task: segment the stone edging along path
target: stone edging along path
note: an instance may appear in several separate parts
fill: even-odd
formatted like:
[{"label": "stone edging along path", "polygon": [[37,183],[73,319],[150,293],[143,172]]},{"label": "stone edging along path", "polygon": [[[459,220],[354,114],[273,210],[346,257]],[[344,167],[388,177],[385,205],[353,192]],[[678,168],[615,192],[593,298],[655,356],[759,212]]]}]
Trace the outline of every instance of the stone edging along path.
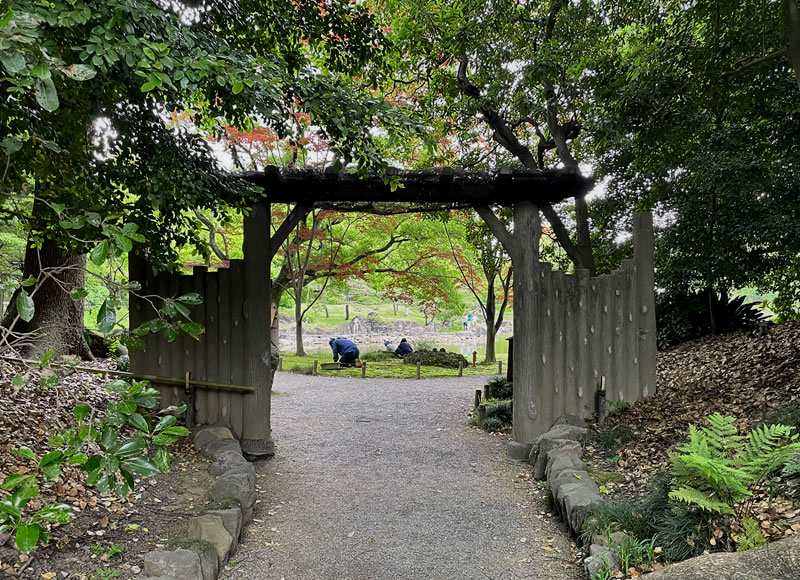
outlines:
[{"label": "stone edging along path", "polygon": [[[533,467],[533,475],[536,480],[546,480],[549,488],[554,507],[572,534],[580,538],[584,521],[591,508],[604,501],[597,485],[586,470],[582,459],[583,447],[582,443],[589,431],[581,418],[565,415],[556,420],[549,431],[539,436],[535,444],[529,450],[528,461]],[[595,537],[589,548],[589,555],[584,561],[584,568],[589,579],[607,562],[610,569],[615,570],[619,565],[619,559],[615,550],[606,545],[607,541]],[[515,448],[513,452],[520,453],[525,450]]]},{"label": "stone edging along path", "polygon": [[213,461],[208,468],[210,474],[219,476],[210,489],[209,494],[214,503],[204,508],[201,514],[190,519],[188,523],[187,537],[170,541],[169,549],[149,551],[144,557],[144,574],[153,580],[216,580],[220,570],[238,547],[243,527],[251,519],[256,499],[254,466],[243,457],[240,445],[228,428],[219,426],[208,426],[196,431],[193,444]]}]

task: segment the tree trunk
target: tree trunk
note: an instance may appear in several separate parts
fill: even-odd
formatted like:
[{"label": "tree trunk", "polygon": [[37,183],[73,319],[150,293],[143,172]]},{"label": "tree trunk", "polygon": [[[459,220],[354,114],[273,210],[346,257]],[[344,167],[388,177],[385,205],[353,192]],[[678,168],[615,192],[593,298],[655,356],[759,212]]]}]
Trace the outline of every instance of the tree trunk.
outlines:
[{"label": "tree trunk", "polygon": [[19,353],[26,358],[38,358],[48,350],[52,350],[57,355],[78,355],[84,360],[94,360],[83,333],[84,325],[84,300],[72,300],[69,294],[71,290],[83,287],[85,283],[86,254],[63,254],[55,241],[45,240],[40,250],[29,245],[26,251],[23,275],[23,281],[32,277],[39,280],[33,295],[35,314],[29,323],[17,317],[16,299],[22,289],[14,293],[2,323],[3,327],[15,333],[26,334],[21,339]]},{"label": "tree trunk", "polygon": [[306,356],[303,344],[303,338],[302,301],[300,297],[302,296],[302,287],[296,288],[295,293],[296,298],[295,303],[295,315],[296,325],[295,329],[296,341],[296,356]]},{"label": "tree trunk", "polygon": [[397,316],[398,314],[398,304],[395,302],[393,302],[393,307],[394,315]]},{"label": "tree trunk", "polygon": [[349,312],[349,304],[345,304],[345,319],[348,320],[350,315]]},{"label": "tree trunk", "polygon": [[323,306],[325,314],[326,319],[330,317],[329,313],[329,309],[327,303],[324,303]]},{"label": "tree trunk", "polygon": [[496,335],[495,327],[496,309],[495,303],[494,280],[490,280],[488,286],[485,307],[486,337],[486,345],[484,362],[488,363],[492,363],[496,362],[496,349],[495,345]]}]

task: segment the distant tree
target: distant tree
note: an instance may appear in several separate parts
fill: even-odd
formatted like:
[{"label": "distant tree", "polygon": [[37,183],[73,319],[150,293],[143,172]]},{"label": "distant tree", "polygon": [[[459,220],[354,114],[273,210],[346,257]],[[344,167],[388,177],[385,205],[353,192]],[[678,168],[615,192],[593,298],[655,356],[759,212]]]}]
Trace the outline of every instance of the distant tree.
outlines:
[{"label": "distant tree", "polygon": [[[496,362],[496,336],[503,323],[506,309],[511,300],[512,280],[512,270],[511,261],[501,243],[497,240],[483,221],[472,212],[462,212],[454,218],[446,222],[444,226],[453,259],[460,274],[460,281],[470,292],[477,302],[486,327],[485,362]],[[457,228],[463,228],[462,235],[454,242],[452,231]],[[507,211],[503,217],[507,223],[511,216]]]}]

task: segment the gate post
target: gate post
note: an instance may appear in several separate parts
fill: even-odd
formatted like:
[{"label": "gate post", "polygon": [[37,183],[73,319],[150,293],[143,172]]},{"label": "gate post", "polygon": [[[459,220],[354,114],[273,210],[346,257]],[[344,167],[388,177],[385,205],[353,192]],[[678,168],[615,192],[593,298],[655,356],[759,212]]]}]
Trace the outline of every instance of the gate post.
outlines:
[{"label": "gate post", "polygon": [[270,366],[270,309],[271,305],[270,272],[270,205],[263,200],[254,205],[249,215],[244,218],[244,238],[243,245],[245,282],[243,311],[244,323],[244,362],[245,384],[252,385],[254,392],[244,395],[243,422],[241,446],[244,453],[255,456],[274,455],[274,443],[271,437],[271,400],[272,374]]}]

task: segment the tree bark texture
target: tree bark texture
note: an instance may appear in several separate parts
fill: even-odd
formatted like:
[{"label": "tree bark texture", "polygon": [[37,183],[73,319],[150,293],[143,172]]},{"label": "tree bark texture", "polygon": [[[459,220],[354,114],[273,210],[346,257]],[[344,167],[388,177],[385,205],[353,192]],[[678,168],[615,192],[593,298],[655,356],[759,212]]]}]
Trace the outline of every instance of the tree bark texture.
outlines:
[{"label": "tree bark texture", "polygon": [[800,567],[800,536],[795,536],[743,552],[729,553],[713,553],[693,558],[667,567],[648,575],[650,580],[772,580],[797,578]]},{"label": "tree bark texture", "polygon": [[483,362],[496,362],[496,346],[495,348],[496,332],[495,322],[496,316],[496,311],[494,285],[494,279],[487,280],[487,294],[485,308],[486,336],[485,357]]},{"label": "tree bark texture", "polygon": [[514,392],[513,417],[513,440],[525,444],[534,442],[536,437],[550,427],[538,425],[545,419],[542,413],[542,386],[538,381],[540,361],[534,359],[526,353],[535,352],[535,342],[539,335],[540,313],[536,309],[537,295],[540,286],[539,269],[539,245],[541,233],[541,223],[538,206],[529,202],[522,202],[515,205],[514,212],[514,240],[512,256],[514,271],[514,346],[516,355],[513,360]]},{"label": "tree bark texture", "polygon": [[[40,280],[38,285],[15,292],[3,319],[3,327],[14,333],[26,335],[19,342],[22,346],[20,353],[26,358],[38,358],[48,350],[53,350],[56,355],[78,355],[84,360],[94,360],[83,333],[84,325],[83,300],[72,300],[69,294],[71,290],[83,287],[85,283],[86,255],[74,253],[64,254],[55,241],[47,239],[40,250],[29,244],[26,250],[23,274],[23,281],[32,277]],[[32,294],[36,312],[29,323],[17,317],[16,298],[22,290]]]}]

